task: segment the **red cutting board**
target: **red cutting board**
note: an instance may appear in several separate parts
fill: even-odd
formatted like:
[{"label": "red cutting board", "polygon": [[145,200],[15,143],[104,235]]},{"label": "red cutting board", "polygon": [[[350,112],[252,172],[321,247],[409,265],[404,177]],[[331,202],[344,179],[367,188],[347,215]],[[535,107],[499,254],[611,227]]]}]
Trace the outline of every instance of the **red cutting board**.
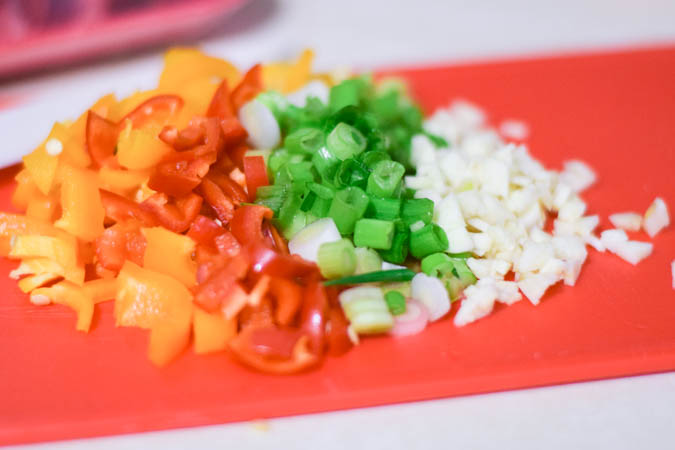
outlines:
[{"label": "red cutting board", "polygon": [[[525,300],[466,327],[458,329],[447,319],[431,325],[423,334],[402,339],[384,338],[365,339],[361,345],[342,358],[329,358],[319,370],[298,376],[279,377],[256,374],[232,363],[225,354],[198,358],[190,351],[164,370],[153,367],[145,357],[147,333],[134,329],[114,329],[110,303],[98,309],[93,330],[87,336],[74,330],[74,313],[59,306],[33,307],[5,275],[14,264],[0,261],[0,283],[4,294],[0,306],[0,444],[92,436],[219,423],[467,394],[675,369],[675,292],[671,287],[670,262],[675,256],[675,230],[673,225],[654,239],[655,249],[653,255],[635,267],[610,254],[592,252],[576,287],[555,286],[537,308]],[[599,183],[585,194],[591,212],[600,214],[607,228],[607,214],[625,210],[644,211],[657,194],[663,197],[675,213],[675,48],[606,54],[397,71],[409,79],[415,92],[428,111],[458,96],[483,104],[495,123],[505,117],[522,119],[530,123],[532,153],[556,169],[564,159],[579,157],[591,164],[600,176]],[[0,209],[8,208],[9,174],[5,171],[0,190]],[[635,233],[637,239],[647,240],[645,233]]]}]

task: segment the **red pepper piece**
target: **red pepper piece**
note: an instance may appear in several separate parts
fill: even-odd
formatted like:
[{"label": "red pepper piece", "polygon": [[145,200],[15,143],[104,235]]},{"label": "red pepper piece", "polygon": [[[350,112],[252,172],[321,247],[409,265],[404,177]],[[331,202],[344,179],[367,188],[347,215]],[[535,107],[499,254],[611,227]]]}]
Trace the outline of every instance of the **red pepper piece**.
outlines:
[{"label": "red pepper piece", "polygon": [[353,347],[353,344],[349,336],[347,331],[349,324],[340,306],[332,307],[328,316],[328,323],[326,329],[327,352],[331,355],[338,356],[343,354]]},{"label": "red pepper piece", "polygon": [[241,329],[243,330],[250,327],[259,328],[274,327],[274,316],[272,303],[267,296],[261,298],[260,304],[254,306],[248,305],[239,313],[239,324]]},{"label": "red pepper piece", "polygon": [[169,199],[167,195],[162,193],[157,193],[145,200],[140,206],[153,213],[161,225],[170,230],[179,233],[186,231],[199,213],[203,201],[201,197],[193,193],[187,195],[176,199],[173,204],[169,203]]},{"label": "red pepper piece", "polygon": [[255,64],[245,75],[238,85],[232,92],[230,98],[234,111],[238,111],[243,105],[249,101],[254,99],[259,93],[263,91],[262,74],[262,69],[260,64]]},{"label": "red pepper piece", "polygon": [[205,269],[200,266],[198,270],[198,279],[203,278],[207,279],[199,284],[195,291],[194,301],[207,311],[216,311],[224,302],[226,303],[238,292],[240,287],[237,282],[245,277],[249,267],[249,259],[244,253],[240,253],[230,258],[221,256],[211,262],[211,267],[206,266]]},{"label": "red pepper piece", "polygon": [[328,300],[325,289],[322,282],[318,280],[314,280],[309,282],[305,288],[303,294],[304,300],[301,315],[301,327],[310,339],[310,349],[317,354],[322,354],[324,350],[325,340],[325,331],[329,309]]},{"label": "red pepper piece", "polygon": [[248,201],[247,195],[243,188],[228,176],[222,172],[211,170],[207,177],[210,180],[219,186],[225,195],[231,198],[236,205]]},{"label": "red pepper piece", "polygon": [[131,219],[139,220],[144,226],[151,227],[156,225],[157,221],[153,214],[145,210],[138,204],[131,200],[107,190],[99,189],[100,193],[101,201],[107,217],[117,222],[122,222]]},{"label": "red pepper piece", "polygon": [[247,131],[236,117],[221,119],[220,124],[223,137],[228,148],[234,147],[243,143],[248,136]]},{"label": "red pepper piece", "polygon": [[178,197],[187,195],[201,183],[203,177],[207,174],[214,159],[214,155],[209,154],[198,156],[199,150],[195,149],[190,151],[182,152],[178,152],[167,156],[162,162],[158,164],[148,181],[148,186],[154,190]]},{"label": "red pepper piece", "polygon": [[188,150],[189,149],[204,143],[204,131],[201,127],[191,126],[179,131],[173,126],[165,126],[160,133],[159,137],[162,141],[171,146],[178,151]]},{"label": "red pepper piece", "polygon": [[235,117],[234,110],[232,105],[230,92],[227,80],[223,80],[218,87],[212,99],[207,112],[207,117],[215,117],[221,119]]},{"label": "red pepper piece", "polygon": [[253,244],[262,244],[266,240],[262,230],[263,218],[271,219],[273,216],[273,211],[265,206],[255,205],[245,205],[238,208],[235,212],[230,224],[230,228],[235,237],[244,247]]},{"label": "red pepper piece", "polygon": [[86,147],[94,163],[98,167],[111,167],[115,168],[119,167],[114,157],[119,131],[118,125],[100,116],[93,111],[89,111],[87,116],[86,129]]},{"label": "red pepper piece", "polygon": [[243,162],[249,200],[251,202],[255,201],[257,189],[262,186],[267,186],[269,183],[263,156],[248,156],[244,158]]},{"label": "red pepper piece", "polygon": [[297,283],[288,279],[275,277],[270,281],[269,293],[275,301],[275,319],[278,324],[286,326],[291,324],[297,314],[303,299],[303,288]]},{"label": "red pepper piece", "polygon": [[224,223],[228,223],[232,220],[235,211],[234,204],[230,198],[223,193],[219,186],[209,179],[205,177],[200,184],[200,191],[204,199],[211,207],[219,219]]},{"label": "red pepper piece", "polygon": [[228,230],[224,233],[219,235],[214,239],[216,248],[220,254],[228,256],[234,256],[240,252],[240,244],[232,234]]},{"label": "red pepper piece", "polygon": [[184,103],[181,97],[174,95],[158,95],[147,100],[142,103],[120,120],[120,124],[124,124],[126,120],[130,120],[134,129],[140,127],[147,122],[150,118],[155,117],[159,114],[165,115],[167,117],[182,108]]},{"label": "red pepper piece", "polygon": [[273,277],[280,277],[292,279],[297,278],[305,280],[311,280],[320,279],[320,275],[316,264],[303,259],[297,255],[282,255],[265,244],[261,243],[251,245],[247,247],[248,253],[252,262],[252,269],[254,273],[269,275]]},{"label": "red pepper piece", "polygon": [[188,232],[187,235],[199,244],[201,244],[215,249],[215,238],[227,231],[213,220],[202,215],[198,215],[192,223]]},{"label": "red pepper piece", "polygon": [[137,223],[131,222],[125,223],[118,223],[106,229],[95,241],[95,251],[99,265],[108,270],[116,272],[120,270],[127,259],[139,265],[143,265],[143,257],[147,243]]},{"label": "red pepper piece", "polygon": [[[232,355],[239,361],[250,368],[266,373],[275,374],[291,374],[301,372],[317,365],[320,361],[320,357],[308,349],[308,338],[302,335],[298,336],[297,331],[275,327],[269,327],[263,332],[259,329],[250,327],[243,331],[236,337],[230,341],[229,346]],[[291,341],[293,343],[291,356],[287,358],[277,357],[277,355],[286,354]]]}]

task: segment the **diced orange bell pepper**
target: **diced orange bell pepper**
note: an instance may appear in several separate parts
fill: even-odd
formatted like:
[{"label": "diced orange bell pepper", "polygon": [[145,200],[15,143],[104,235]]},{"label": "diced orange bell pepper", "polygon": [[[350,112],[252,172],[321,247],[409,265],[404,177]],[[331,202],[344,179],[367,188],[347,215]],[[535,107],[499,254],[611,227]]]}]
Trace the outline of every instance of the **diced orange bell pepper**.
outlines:
[{"label": "diced orange bell pepper", "polygon": [[62,215],[60,219],[55,222],[55,226],[65,230],[77,237],[87,241],[92,241],[103,232],[105,214],[100,197],[96,172],[65,166],[64,171],[64,178],[61,188],[61,199]]},{"label": "diced orange bell pepper", "polygon": [[26,215],[37,219],[52,222],[57,216],[60,211],[60,196],[58,192],[53,193],[49,195],[45,195],[38,191],[28,203],[26,210]]},{"label": "diced orange bell pepper", "polygon": [[55,236],[63,238],[67,240],[73,238],[69,234],[55,227],[49,223],[41,220],[21,215],[0,212],[0,255],[5,256],[9,254],[11,247],[10,243],[14,236],[25,235],[36,235]]},{"label": "diced orange bell pepper", "polygon": [[192,295],[184,285],[170,276],[149,270],[127,261],[118,275],[118,288],[115,300],[114,314],[117,326],[136,326],[151,330],[149,350],[149,357],[156,365],[164,365],[174,358],[186,347],[189,340],[193,312]]},{"label": "diced orange bell pepper", "polygon": [[159,139],[161,128],[147,127],[136,129],[132,128],[131,122],[127,122],[124,128],[119,135],[117,146],[117,158],[120,164],[127,169],[136,170],[150,169],[157,165],[164,157],[173,151],[171,147]]},{"label": "diced orange bell pepper", "polygon": [[285,94],[299,89],[308,82],[311,75],[311,67],[314,57],[314,52],[306,48],[295,63],[276,63],[263,66],[262,71],[263,82],[266,89],[275,90]]},{"label": "diced orange bell pepper", "polygon": [[46,150],[46,143],[50,138],[47,139],[31,153],[23,157],[24,167],[30,174],[32,179],[40,191],[45,195],[49,194],[56,176],[58,165],[58,156],[48,154]]},{"label": "diced orange bell pepper", "polygon": [[77,314],[76,330],[88,332],[90,328],[92,320],[94,308],[94,302],[84,292],[82,288],[66,281],[62,281],[50,287],[41,288],[34,290],[31,294],[31,301],[34,303],[45,303],[40,300],[33,298],[37,296],[43,296],[50,299],[54,303],[65,305],[75,310]]},{"label": "diced orange bell pepper", "polygon": [[23,276],[44,273],[54,273],[63,276],[65,272],[62,266],[57,262],[48,258],[38,257],[24,259],[17,268],[9,273],[10,278],[17,279]]},{"label": "diced orange bell pepper", "polygon": [[235,66],[221,59],[212,57],[205,54],[199,50],[194,48],[174,48],[166,52],[164,58],[164,67],[159,79],[159,89],[169,92],[173,92],[183,96],[183,91],[185,87],[190,85],[193,80],[201,80],[215,78],[217,83],[224,79],[227,80],[230,86],[236,85],[240,78],[239,72]]},{"label": "diced orange bell pepper", "polygon": [[147,245],[144,255],[144,267],[170,276],[181,282],[188,287],[193,287],[196,283],[196,275],[197,265],[192,259],[192,255],[195,250],[195,242],[190,237],[170,231],[162,227],[153,227],[151,228],[143,228],[142,231],[147,241]]},{"label": "diced orange bell pepper", "polygon": [[15,181],[17,182],[17,186],[12,196],[11,203],[18,209],[22,211],[26,210],[31,199],[35,197],[36,194],[40,192],[37,186],[32,179],[30,172],[23,168],[15,177]]},{"label": "diced orange bell pepper", "polygon": [[25,293],[29,293],[34,290],[46,284],[56,280],[62,278],[60,274],[45,272],[36,274],[20,279],[17,284],[21,291]]},{"label": "diced orange bell pepper", "polygon": [[20,235],[15,237],[8,256],[11,258],[47,258],[59,264],[63,270],[63,276],[68,280],[76,284],[81,285],[84,281],[84,266],[78,259],[78,246],[77,242],[74,238],[66,239],[60,237],[56,237],[41,235]]},{"label": "diced orange bell pepper", "polygon": [[135,193],[149,178],[151,172],[148,170],[130,170],[114,169],[103,167],[98,171],[98,180],[101,188],[115,193],[121,195],[126,196]]},{"label": "diced orange bell pepper", "polygon": [[195,307],[193,319],[194,347],[195,354],[203,354],[217,352],[225,350],[229,341],[236,335],[237,329],[237,322],[236,318],[230,319],[226,319],[221,311],[210,313]]},{"label": "diced orange bell pepper", "polygon": [[93,302],[95,304],[110,300],[114,300],[116,296],[118,288],[118,280],[115,278],[110,278],[106,279],[98,279],[85,282],[82,288],[84,294],[88,296]]}]

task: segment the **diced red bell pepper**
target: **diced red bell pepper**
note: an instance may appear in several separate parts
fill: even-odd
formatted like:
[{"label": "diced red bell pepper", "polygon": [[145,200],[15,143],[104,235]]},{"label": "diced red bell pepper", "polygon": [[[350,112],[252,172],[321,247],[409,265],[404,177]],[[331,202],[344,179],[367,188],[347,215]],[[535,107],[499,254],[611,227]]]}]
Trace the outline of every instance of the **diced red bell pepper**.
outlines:
[{"label": "diced red bell pepper", "polygon": [[[297,331],[275,327],[269,327],[263,331],[258,328],[249,327],[229,342],[229,348],[233,356],[242,363],[251,368],[265,373],[276,374],[292,374],[306,370],[320,363],[320,357],[311,351],[308,347],[308,338],[303,335],[298,336]],[[292,342],[292,349],[291,356],[286,358],[276,356],[278,355],[287,354],[287,349]]]},{"label": "diced red bell pepper", "polygon": [[131,261],[139,265],[143,265],[143,257],[147,243],[143,235],[140,230],[139,224],[134,222],[125,222],[116,224],[106,229],[95,241],[95,251],[99,265],[108,270],[116,272],[120,270],[124,264],[125,260]]},{"label": "diced red bell pepper", "polygon": [[220,254],[227,256],[234,256],[240,252],[240,244],[232,234],[231,232],[227,231],[224,233],[219,235],[214,239],[216,248]]},{"label": "diced red bell pepper", "polygon": [[148,182],[148,186],[154,190],[178,197],[187,195],[201,183],[202,179],[208,172],[211,165],[215,160],[215,154],[210,154],[198,155],[198,150],[173,153],[167,156],[161,163],[157,165]]},{"label": "diced red bell pepper", "polygon": [[257,305],[248,305],[239,313],[239,320],[240,328],[243,330],[250,327],[257,328],[265,328],[274,326],[274,315],[272,302],[270,301],[268,297],[264,296]]},{"label": "diced red bell pepper", "polygon": [[339,305],[336,307],[332,307],[328,316],[328,321],[326,329],[327,353],[334,356],[338,356],[343,354],[353,347],[353,344],[349,336],[347,331],[349,323],[344,314],[341,307]]},{"label": "diced red bell pepper", "polygon": [[269,183],[264,160],[262,156],[246,156],[243,161],[249,200],[251,202],[255,201],[257,189],[262,186],[267,186]]},{"label": "diced red bell pepper", "polygon": [[246,129],[242,125],[238,118],[234,117],[221,119],[220,124],[222,135],[228,148],[232,148],[243,143],[248,136]]},{"label": "diced red bell pepper", "polygon": [[249,101],[254,99],[259,93],[263,91],[262,72],[262,68],[260,64],[256,64],[245,74],[243,78],[237,86],[232,92],[231,97],[231,101],[234,111],[238,111],[243,105]]},{"label": "diced red bell pepper", "polygon": [[169,199],[167,195],[163,193],[157,193],[144,201],[141,206],[154,214],[160,224],[170,230],[179,233],[186,231],[199,213],[203,201],[201,197],[193,193],[175,199],[174,203],[169,203]]},{"label": "diced red bell pepper", "polygon": [[231,198],[235,204],[238,204],[249,201],[247,195],[243,188],[228,176],[221,172],[215,170],[211,170],[207,177],[220,187],[224,194]]},{"label": "diced red bell pepper", "polygon": [[289,279],[274,277],[270,281],[269,293],[275,301],[275,319],[278,324],[286,326],[291,324],[297,314],[303,299],[303,288],[297,283]]},{"label": "diced red bell pepper", "polygon": [[309,282],[305,288],[303,294],[304,299],[301,314],[301,328],[310,337],[310,349],[317,354],[323,354],[325,342],[325,331],[329,309],[328,299],[322,282],[318,280],[314,280]]},{"label": "diced red bell pepper", "polygon": [[235,212],[234,204],[228,196],[224,194],[221,188],[215,183],[206,177],[200,184],[200,191],[206,203],[210,205],[218,218],[225,224],[231,221]]},{"label": "diced red bell pepper", "polygon": [[275,226],[271,225],[272,224],[267,223],[274,245],[275,249],[283,255],[288,255],[289,253],[288,245],[285,239],[281,235]]},{"label": "diced red bell pepper", "polygon": [[171,146],[178,151],[184,151],[204,143],[204,131],[201,127],[195,126],[189,126],[179,132],[174,126],[165,126],[160,133],[159,137],[162,141]]},{"label": "diced red bell pepper", "polygon": [[119,128],[117,124],[102,117],[90,110],[87,116],[85,141],[87,150],[93,161],[97,167],[111,167],[115,168],[119,167],[114,157],[119,132]]},{"label": "diced red bell pepper", "polygon": [[184,103],[182,98],[176,95],[158,95],[145,101],[121,119],[119,124],[124,124],[127,120],[131,121],[133,128],[139,128],[151,118],[156,117],[161,114],[167,117],[182,108]]},{"label": "diced red bell pepper", "polygon": [[273,211],[265,206],[257,205],[245,205],[240,207],[235,211],[230,224],[230,228],[235,237],[244,247],[253,244],[262,244],[265,240],[262,229],[263,219],[271,219],[273,216]]},{"label": "diced red bell pepper", "polygon": [[139,220],[144,226],[149,227],[156,226],[157,222],[153,214],[143,209],[140,205],[129,199],[104,189],[99,189],[100,193],[101,201],[107,217],[117,222],[122,222],[131,219]]},{"label": "diced red bell pepper", "polygon": [[231,100],[230,90],[228,85],[227,80],[223,80],[218,87],[212,99],[207,112],[207,117],[215,117],[221,119],[235,117],[235,115]]},{"label": "diced red bell pepper", "polygon": [[269,275],[273,277],[280,277],[292,279],[297,278],[308,280],[320,279],[320,276],[317,265],[304,259],[297,255],[283,255],[264,244],[254,244],[247,247],[248,253],[252,262],[252,269],[254,273]]},{"label": "diced red bell pepper", "polygon": [[192,223],[188,232],[187,235],[199,244],[205,245],[215,249],[215,238],[227,231],[213,220],[202,215],[198,215]]},{"label": "diced red bell pepper", "polygon": [[221,256],[216,260],[212,262],[212,267],[205,267],[210,273],[204,274],[204,269],[201,265],[198,269],[198,280],[207,278],[197,286],[194,297],[194,301],[207,311],[216,311],[223,303],[227,303],[235,293],[235,284],[246,276],[249,268],[249,260],[246,254],[242,252],[232,257],[228,258]]}]

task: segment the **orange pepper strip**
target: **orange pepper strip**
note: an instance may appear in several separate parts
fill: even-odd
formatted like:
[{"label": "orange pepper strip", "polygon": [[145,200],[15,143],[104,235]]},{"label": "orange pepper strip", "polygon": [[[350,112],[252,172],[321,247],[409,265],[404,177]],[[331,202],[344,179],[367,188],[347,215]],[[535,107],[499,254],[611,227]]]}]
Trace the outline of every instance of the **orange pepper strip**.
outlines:
[{"label": "orange pepper strip", "polygon": [[82,287],[83,291],[93,302],[95,304],[110,300],[114,300],[116,296],[118,288],[118,281],[114,278],[109,278],[107,279],[98,279],[86,282]]},{"label": "orange pepper strip", "polygon": [[94,303],[91,298],[86,295],[81,287],[75,285],[67,281],[62,281],[50,287],[36,289],[31,294],[31,302],[38,304],[44,304],[43,298],[46,297],[55,303],[68,306],[76,311],[77,317],[76,329],[84,332],[88,332],[90,328],[94,309]]},{"label": "orange pepper strip", "polygon": [[63,267],[55,261],[47,258],[37,257],[22,260],[22,261],[18,268],[10,272],[9,276],[13,279],[18,279],[23,276],[29,275],[33,275],[41,273],[49,273],[58,274],[62,276],[65,274]]},{"label": "orange pepper strip", "polygon": [[57,214],[60,208],[58,195],[53,194],[47,195],[47,196],[38,191],[34,195],[29,201],[26,210],[26,216],[31,217],[49,222],[52,222]]},{"label": "orange pepper strip", "polygon": [[46,284],[56,280],[63,277],[57,273],[42,272],[37,274],[26,277],[18,281],[18,286],[21,291],[25,293],[29,293],[34,290]]},{"label": "orange pepper strip", "polygon": [[67,240],[62,238],[39,235],[23,235],[15,238],[8,256],[11,258],[32,258],[37,257],[46,258],[56,262],[63,268],[65,278],[77,284],[81,285],[84,281],[84,267],[78,260],[78,249],[76,239]]},{"label": "orange pepper strip", "polygon": [[170,276],[143,268],[127,260],[118,277],[118,288],[115,300],[114,314],[117,326],[136,326],[151,330],[149,352],[150,359],[157,365],[164,365],[177,356],[187,345],[189,341],[193,310],[192,295],[184,285]]},{"label": "orange pepper strip", "polygon": [[22,169],[15,177],[17,183],[17,187],[12,195],[11,203],[18,209],[22,211],[26,211],[31,199],[33,199],[36,194],[40,192],[37,186],[34,182],[30,173],[26,169]]},{"label": "orange pepper strip", "polygon": [[193,287],[196,283],[196,275],[197,265],[192,259],[192,255],[195,250],[195,243],[190,237],[170,231],[162,227],[153,227],[151,228],[142,228],[142,232],[146,239],[147,243],[144,255],[144,267],[173,277],[181,282],[188,287]]},{"label": "orange pepper strip", "polygon": [[203,354],[217,352],[225,350],[229,341],[237,334],[237,319],[226,319],[222,312],[210,313],[195,307],[193,319],[194,347],[195,354]]},{"label": "orange pepper strip", "polygon": [[55,226],[65,230],[77,237],[87,241],[92,241],[103,233],[105,212],[102,205],[98,187],[97,174],[93,171],[80,169],[73,167],[64,167],[63,182],[61,189],[61,204],[63,212],[61,218],[55,222]]}]

